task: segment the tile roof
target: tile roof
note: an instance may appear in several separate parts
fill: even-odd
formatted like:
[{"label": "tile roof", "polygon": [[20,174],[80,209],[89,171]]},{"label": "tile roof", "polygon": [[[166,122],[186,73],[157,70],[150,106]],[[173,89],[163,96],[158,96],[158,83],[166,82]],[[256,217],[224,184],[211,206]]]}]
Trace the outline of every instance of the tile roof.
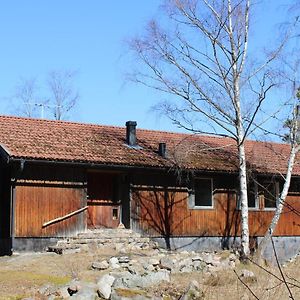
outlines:
[{"label": "tile roof", "polygon": [[[4,116],[0,116],[0,143],[7,151],[11,158],[18,158],[53,161],[91,163],[104,165],[170,168],[177,166],[195,170],[236,172],[238,167],[237,152],[233,139],[212,136],[196,135],[137,129],[137,139],[139,147],[135,148],[126,145],[126,127],[105,126],[67,122]],[[289,146],[285,144],[247,141],[246,148],[248,163],[261,173],[285,173],[289,151]],[[159,142],[166,142],[168,154],[166,159],[162,158],[157,151]],[[300,165],[297,161],[294,170],[294,175],[300,175]]]}]

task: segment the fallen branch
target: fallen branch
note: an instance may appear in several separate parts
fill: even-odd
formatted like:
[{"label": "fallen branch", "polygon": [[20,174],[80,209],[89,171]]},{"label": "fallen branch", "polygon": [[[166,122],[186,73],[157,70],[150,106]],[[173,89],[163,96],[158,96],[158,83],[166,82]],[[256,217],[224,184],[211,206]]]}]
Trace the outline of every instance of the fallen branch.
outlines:
[{"label": "fallen branch", "polygon": [[54,223],[56,223],[64,220],[72,216],[82,212],[88,208],[88,206],[86,206],[84,207],[79,209],[63,216],[61,217],[56,218],[47,222],[43,223],[42,228],[43,226],[43,228],[48,226]]}]

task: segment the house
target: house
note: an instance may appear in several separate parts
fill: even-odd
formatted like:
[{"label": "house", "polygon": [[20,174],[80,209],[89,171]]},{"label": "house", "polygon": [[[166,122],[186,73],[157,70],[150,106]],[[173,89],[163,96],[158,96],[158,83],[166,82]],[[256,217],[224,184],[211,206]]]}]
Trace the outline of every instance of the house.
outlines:
[{"label": "house", "polygon": [[[63,237],[72,236],[81,231],[101,227],[116,228],[122,223],[125,227],[150,235],[158,241],[166,243],[167,247],[202,249],[228,247],[239,241],[240,227],[240,214],[237,192],[237,153],[234,141],[228,138],[137,129],[136,122],[128,121],[125,127],[104,126],[66,122],[4,116],[0,116],[0,154],[1,158],[0,215],[0,249],[2,254],[9,254],[13,250],[41,249]],[[264,234],[273,215],[276,204],[276,197],[282,184],[282,175],[286,170],[289,146],[284,144],[246,141],[249,175],[249,217],[250,235],[255,243]],[[300,247],[300,165],[297,160],[294,170],[292,183],[285,208],[275,233],[285,247]]]}]

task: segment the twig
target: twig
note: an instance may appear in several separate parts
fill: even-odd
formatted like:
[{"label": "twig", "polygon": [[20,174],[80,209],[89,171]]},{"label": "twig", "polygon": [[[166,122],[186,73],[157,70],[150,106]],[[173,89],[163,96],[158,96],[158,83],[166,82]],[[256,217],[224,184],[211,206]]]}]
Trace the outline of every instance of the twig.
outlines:
[{"label": "twig", "polygon": [[294,300],[293,294],[292,293],[290,287],[289,287],[283,272],[279,262],[274,243],[272,236],[271,235],[271,240],[274,253],[277,265],[281,275],[284,283],[289,293],[289,298]]},{"label": "twig", "polygon": [[238,279],[250,292],[255,298],[255,299],[259,300],[259,299],[254,293],[251,289],[239,276],[235,270],[233,270]]},{"label": "twig", "polygon": [[[255,265],[266,272],[267,273],[274,277],[281,282],[283,282],[283,280],[279,277],[273,273],[269,271],[265,268],[260,265],[248,257],[247,259]],[[296,287],[300,289],[300,286],[292,283],[290,282],[288,282],[288,284],[294,287]]]}]

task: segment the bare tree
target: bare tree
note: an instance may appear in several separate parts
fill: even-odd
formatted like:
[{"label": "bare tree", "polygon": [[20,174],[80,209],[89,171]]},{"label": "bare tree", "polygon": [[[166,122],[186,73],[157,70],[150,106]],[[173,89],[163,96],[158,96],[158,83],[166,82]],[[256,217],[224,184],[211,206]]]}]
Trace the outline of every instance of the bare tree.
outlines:
[{"label": "bare tree", "polygon": [[144,36],[133,39],[130,44],[131,48],[137,56],[142,65],[130,78],[134,81],[168,94],[170,99],[159,106],[175,124],[193,132],[221,134],[231,137],[235,142],[237,150],[239,177],[239,198],[241,210],[241,253],[244,257],[249,255],[249,240],[248,213],[245,138],[261,125],[263,121],[257,119],[268,93],[276,84],[276,72],[272,68],[289,35],[285,33],[275,49],[257,57],[252,52],[252,59],[248,54],[251,0],[170,0],[165,2],[164,10],[167,14],[168,29],[164,30],[156,21],[150,21]]},{"label": "bare tree", "polygon": [[17,108],[16,110],[18,114],[23,116],[30,117],[35,117],[37,113],[37,108],[36,103],[39,102],[37,94],[37,86],[36,79],[21,79],[17,86],[16,87],[16,91],[14,97],[16,99],[18,103],[16,104]]},{"label": "bare tree", "polygon": [[79,96],[78,91],[74,87],[74,83],[73,83],[75,75],[75,71],[53,71],[49,73],[47,81],[48,86],[50,95],[49,100],[49,107],[53,115],[56,120],[62,120],[75,105],[78,100]]}]

